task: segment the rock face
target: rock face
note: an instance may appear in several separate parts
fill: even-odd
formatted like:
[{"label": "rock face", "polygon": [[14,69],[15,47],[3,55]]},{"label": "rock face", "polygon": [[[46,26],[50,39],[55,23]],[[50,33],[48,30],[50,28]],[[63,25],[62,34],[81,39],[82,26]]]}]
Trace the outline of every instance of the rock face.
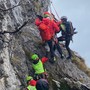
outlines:
[{"label": "rock face", "polygon": [[[25,79],[26,75],[33,75],[32,70],[32,65],[30,57],[33,53],[37,53],[40,57],[43,57],[45,54],[45,50],[40,43],[41,41],[41,39],[38,31],[36,26],[34,25],[34,21],[36,17],[36,14],[41,14],[41,16],[43,12],[48,10],[49,2],[49,0],[0,0],[0,32],[6,31],[15,31],[16,29],[16,27],[20,27],[25,21],[28,21],[28,24],[21,29],[22,30],[14,34],[10,34],[6,33],[7,34],[2,34],[0,33],[0,90],[24,90],[27,84]],[[58,57],[58,58],[56,62],[53,65],[48,62],[45,65],[45,67],[49,75],[49,78],[48,78],[50,85],[50,90],[90,90],[90,78],[81,70],[74,64],[70,61],[72,60],[63,60]],[[56,55],[58,56],[58,54]],[[76,57],[75,55],[74,57]],[[63,50],[63,47],[62,48]]]}]

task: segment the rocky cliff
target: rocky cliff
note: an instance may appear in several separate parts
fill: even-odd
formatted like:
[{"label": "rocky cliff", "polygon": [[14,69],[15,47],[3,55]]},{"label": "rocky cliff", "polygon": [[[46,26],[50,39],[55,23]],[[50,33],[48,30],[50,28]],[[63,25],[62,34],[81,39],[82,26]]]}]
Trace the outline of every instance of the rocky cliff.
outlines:
[{"label": "rocky cliff", "polygon": [[[41,57],[45,55],[45,51],[43,47],[40,42],[41,42],[41,39],[38,31],[36,25],[35,27],[34,21],[36,17],[36,14],[41,14],[41,16],[43,12],[48,10],[49,2],[49,0],[0,0],[0,90],[24,90],[26,86],[26,82],[25,78],[27,74],[33,75],[32,70],[32,66],[30,56],[34,53],[36,53]],[[85,65],[85,70],[83,70],[80,66],[84,64],[78,64],[79,63],[78,61],[82,62],[84,63],[83,59],[77,55],[72,51],[73,55],[73,59],[71,60],[65,60],[67,59],[62,60],[59,56],[58,53],[56,53],[57,57],[57,61],[53,65],[48,62],[45,65],[47,71],[49,75],[48,79],[49,81],[50,86],[50,90],[90,90],[90,79],[89,74],[86,73],[86,69],[87,69]],[[24,22],[27,22],[27,26],[26,24],[19,32],[15,33],[2,33],[5,32],[12,32],[16,30],[23,25]],[[64,54],[68,55],[67,54],[65,48],[62,47]]]}]

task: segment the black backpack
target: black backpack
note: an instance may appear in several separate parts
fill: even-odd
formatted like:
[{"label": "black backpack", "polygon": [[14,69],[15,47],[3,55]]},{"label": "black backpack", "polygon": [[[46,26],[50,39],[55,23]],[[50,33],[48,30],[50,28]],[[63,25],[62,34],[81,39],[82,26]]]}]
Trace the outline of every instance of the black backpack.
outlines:
[{"label": "black backpack", "polygon": [[73,28],[72,22],[70,21],[68,21],[69,26],[70,24],[70,29],[69,34],[72,36],[78,32],[75,32],[76,28]]},{"label": "black backpack", "polygon": [[64,31],[62,28],[61,26],[61,29],[62,33],[61,31],[63,38],[66,36],[67,38],[69,36],[73,42],[73,35],[78,33],[76,32],[75,31],[76,28],[73,28],[72,22],[70,21],[66,21],[68,22],[62,23],[64,25],[65,29]]}]

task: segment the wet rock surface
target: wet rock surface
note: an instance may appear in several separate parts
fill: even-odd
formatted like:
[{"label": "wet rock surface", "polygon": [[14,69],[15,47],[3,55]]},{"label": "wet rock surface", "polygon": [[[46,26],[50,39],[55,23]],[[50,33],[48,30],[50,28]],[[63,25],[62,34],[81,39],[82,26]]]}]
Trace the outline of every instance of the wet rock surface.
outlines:
[{"label": "wet rock surface", "polygon": [[[0,17],[0,30],[1,32],[6,31],[14,31],[16,27],[20,27],[23,23],[24,21],[28,21],[28,24],[25,26],[18,32],[14,34],[0,34],[0,90],[24,90],[27,85],[26,82],[26,75],[33,75],[32,64],[32,62],[30,58],[33,53],[36,53],[41,57],[45,56],[45,50],[42,45],[40,36],[36,26],[35,27],[34,21],[36,17],[36,14],[42,14],[43,11],[47,11],[48,9],[49,1],[47,0],[0,0],[0,12],[1,10]],[[86,73],[81,70],[74,64],[73,65],[72,60],[68,60],[64,59],[63,60],[60,58],[58,53],[56,53],[57,59],[57,61],[53,64],[52,65],[49,61],[45,63],[45,67],[49,75],[48,80],[50,84],[50,90],[90,90],[90,77],[88,77]],[[15,8],[8,10],[8,9],[12,7],[13,7]],[[77,56],[73,56],[75,57],[79,58]],[[65,48],[64,51],[64,52],[66,52]],[[17,6],[15,7],[13,6]],[[63,50],[63,47],[62,48]]]}]

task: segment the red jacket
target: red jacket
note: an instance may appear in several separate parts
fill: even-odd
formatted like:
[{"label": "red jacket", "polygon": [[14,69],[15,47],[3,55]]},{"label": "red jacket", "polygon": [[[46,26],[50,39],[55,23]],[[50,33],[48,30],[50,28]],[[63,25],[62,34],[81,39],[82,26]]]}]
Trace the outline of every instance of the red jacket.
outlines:
[{"label": "red jacket", "polygon": [[57,23],[54,19],[53,21],[53,25],[54,29],[53,27],[55,35],[56,33],[60,32],[60,29],[58,24],[60,23],[58,21]]},{"label": "red jacket", "polygon": [[[33,80],[30,80],[28,83],[28,85],[32,86],[36,86],[37,81]],[[27,87],[26,90],[28,90]]]},{"label": "red jacket", "polygon": [[32,80],[27,83],[32,86],[36,86],[36,81],[34,80]]},{"label": "red jacket", "polygon": [[41,59],[42,63],[46,63],[44,62],[48,61],[48,58],[46,57],[44,57]]},{"label": "red jacket", "polygon": [[[35,21],[36,26],[37,25],[40,32],[40,34],[42,38],[43,41],[48,41],[49,40],[55,35],[56,31],[59,31],[59,27],[57,25],[54,21],[47,18],[43,18],[43,20],[41,21],[37,19]],[[36,23],[36,21],[37,21],[37,22]]]}]

